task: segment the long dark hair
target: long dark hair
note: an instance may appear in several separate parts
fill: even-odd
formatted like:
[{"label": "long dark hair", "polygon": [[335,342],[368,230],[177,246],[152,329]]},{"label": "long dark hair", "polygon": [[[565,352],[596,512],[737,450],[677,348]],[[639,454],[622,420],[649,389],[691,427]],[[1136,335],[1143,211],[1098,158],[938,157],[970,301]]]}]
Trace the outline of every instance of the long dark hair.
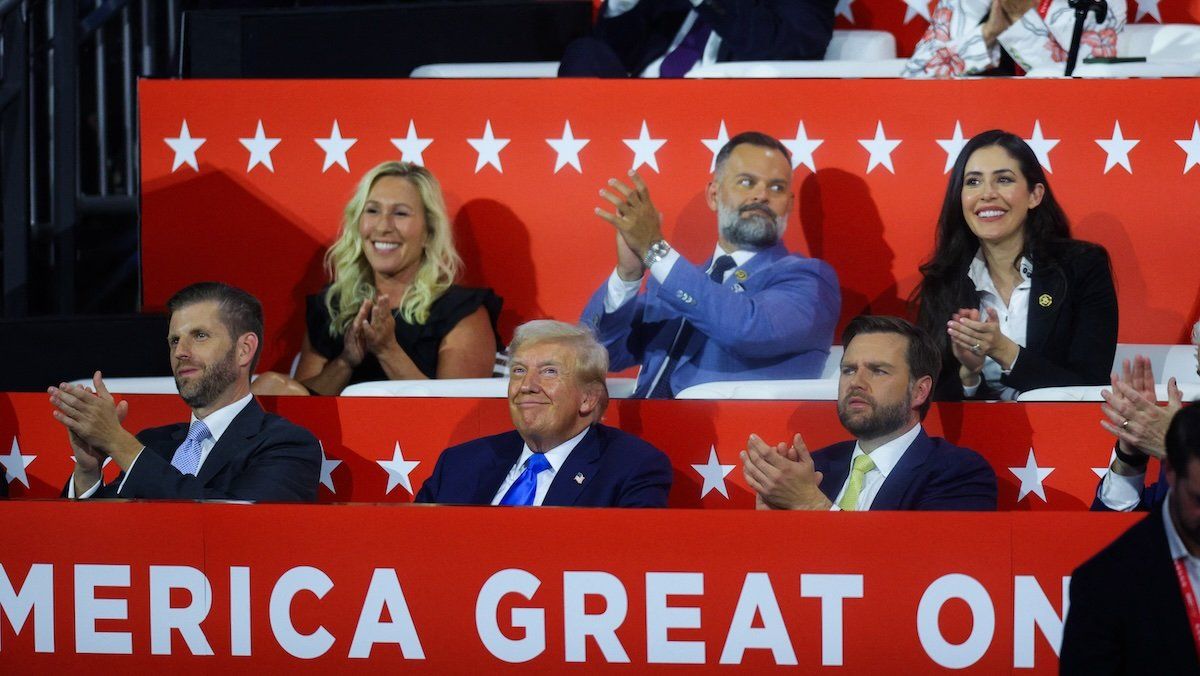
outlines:
[{"label": "long dark hair", "polygon": [[1029,211],[1024,226],[1024,244],[1020,255],[1012,262],[1016,268],[1021,257],[1029,258],[1037,266],[1055,265],[1071,239],[1068,219],[1057,201],[1035,153],[1019,136],[1002,130],[988,130],[970,139],[957,157],[944,198],[937,225],[934,250],[931,258],[920,267],[923,279],[910,296],[909,303],[917,306],[918,325],[934,336],[939,336],[943,348],[949,347],[944,325],[956,310],[963,307],[976,307],[979,301],[965,273],[981,244],[971,231],[963,214],[962,195],[966,163],[973,153],[982,148],[996,146],[1003,148],[1016,162],[1030,189],[1040,182],[1044,187],[1044,194],[1039,205]]}]

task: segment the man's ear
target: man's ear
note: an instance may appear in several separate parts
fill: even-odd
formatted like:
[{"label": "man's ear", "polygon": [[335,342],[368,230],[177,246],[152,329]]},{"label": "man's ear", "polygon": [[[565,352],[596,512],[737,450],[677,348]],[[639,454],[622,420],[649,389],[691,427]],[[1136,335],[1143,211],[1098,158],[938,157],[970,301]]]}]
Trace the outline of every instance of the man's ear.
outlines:
[{"label": "man's ear", "polygon": [[248,332],[243,334],[238,338],[236,346],[237,350],[237,362],[240,367],[249,367],[258,349],[259,343],[259,338],[254,332]]},{"label": "man's ear", "polygon": [[930,399],[932,392],[932,377],[927,375],[916,380],[913,386],[912,397],[912,404],[913,410],[920,408],[924,403]]},{"label": "man's ear", "polygon": [[584,387],[579,409],[579,413],[581,417],[586,417],[590,416],[596,411],[600,404],[602,398],[601,391],[601,385],[596,382]]},{"label": "man's ear", "polygon": [[717,178],[715,175],[707,185],[705,191],[705,199],[708,206],[713,212],[717,211],[717,199],[718,185]]}]

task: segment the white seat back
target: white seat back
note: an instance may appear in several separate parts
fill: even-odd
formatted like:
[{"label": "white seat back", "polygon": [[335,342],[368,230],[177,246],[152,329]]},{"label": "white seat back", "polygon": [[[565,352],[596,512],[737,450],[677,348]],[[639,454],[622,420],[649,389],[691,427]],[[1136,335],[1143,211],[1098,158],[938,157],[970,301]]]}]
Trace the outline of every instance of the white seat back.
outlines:
[{"label": "white seat back", "polygon": [[[177,394],[178,392],[174,378],[170,376],[148,377],[104,378],[105,387],[112,393],[119,394]],[[71,384],[90,388],[94,386],[91,377],[71,381]]]},{"label": "white seat back", "polygon": [[551,61],[548,62],[513,62],[491,63],[428,64],[415,68],[410,74],[411,78],[550,78],[557,77],[559,62]]},{"label": "white seat back", "polygon": [[839,380],[840,370],[840,364],[844,351],[844,347],[839,345],[835,345],[830,347],[830,352],[827,358],[821,374],[821,379],[831,379],[835,381]]},{"label": "white seat back", "polygon": [[845,30],[839,29],[833,31],[831,40],[824,56],[824,61],[879,61],[897,58],[895,36],[888,31],[868,30]]},{"label": "white seat back", "polygon": [[1200,377],[1197,373],[1197,345],[1176,345],[1171,346],[1167,356],[1160,376],[1156,379],[1160,382],[1165,382],[1171,377],[1175,377],[1178,383],[1200,383]]},{"label": "white seat back", "polygon": [[809,400],[832,401],[837,399],[838,379],[804,379],[799,380],[724,381],[704,383],[687,388],[676,394],[676,399],[712,399],[719,400],[728,399],[751,400]]},{"label": "white seat back", "polygon": [[[507,397],[508,378],[474,378],[472,379],[449,379],[382,381],[365,382],[351,385],[343,390],[342,396],[353,397],[456,397],[479,398],[503,398]],[[632,395],[636,380],[629,378],[607,378],[610,399],[624,399]]]},{"label": "white seat back", "polygon": [[1163,344],[1118,343],[1111,372],[1120,373],[1123,361],[1127,359],[1132,361],[1135,356],[1140,355],[1146,357],[1150,360],[1157,382],[1165,382],[1160,376],[1163,372],[1168,354],[1175,345]]},{"label": "white seat back", "polygon": [[1118,55],[1124,57],[1142,56],[1151,61],[1200,61],[1200,25],[1182,24],[1127,24],[1118,38]]}]

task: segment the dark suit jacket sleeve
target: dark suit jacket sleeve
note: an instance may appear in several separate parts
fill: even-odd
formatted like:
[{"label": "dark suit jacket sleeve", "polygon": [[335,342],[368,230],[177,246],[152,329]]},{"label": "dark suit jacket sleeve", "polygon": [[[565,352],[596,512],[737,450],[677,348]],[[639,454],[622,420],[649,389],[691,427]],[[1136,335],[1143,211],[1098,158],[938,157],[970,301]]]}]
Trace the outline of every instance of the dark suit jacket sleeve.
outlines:
[{"label": "dark suit jacket sleeve", "polygon": [[[1056,350],[1066,357],[1060,360],[1048,358],[1045,354],[1022,349],[1010,375],[1002,377],[1002,382],[1022,392],[1038,388],[1073,385],[1102,385],[1108,383],[1117,342],[1118,328],[1118,311],[1116,294],[1107,252],[1100,246],[1089,246],[1064,264],[1072,303],[1070,322],[1065,332],[1068,343],[1065,350]],[[1039,302],[1037,298],[1030,298],[1031,304]]]},{"label": "dark suit jacket sleeve", "polygon": [[823,58],[831,38],[834,22],[835,0],[705,0],[695,10],[704,17],[722,39],[720,61],[792,60],[818,60]]},{"label": "dark suit jacket sleeve", "polygon": [[161,454],[149,447],[161,441],[138,436],[147,446],[138,457],[117,496],[125,498],[220,500],[241,500],[275,502],[315,501],[321,466],[321,451],[316,438],[305,429],[277,417],[269,420],[261,433],[246,442],[254,445],[240,470],[220,488],[207,487],[197,477],[181,473]]},{"label": "dark suit jacket sleeve", "polygon": [[981,455],[966,449],[958,449],[953,453],[946,454],[941,458],[944,468],[934,474],[914,509],[918,510],[993,511],[997,510],[997,480],[993,469]]},{"label": "dark suit jacket sleeve", "polygon": [[433,504],[438,503],[438,496],[442,481],[444,468],[448,450],[443,450],[435,464],[434,470],[431,475],[423,484],[414,498],[414,503]]},{"label": "dark suit jacket sleeve", "polygon": [[1112,601],[1112,594],[1099,579],[1094,565],[1084,564],[1073,573],[1069,591],[1070,606],[1063,628],[1059,673],[1063,675],[1096,676],[1124,673],[1123,669],[1129,666],[1121,648],[1125,641],[1122,630],[1115,618],[1119,615],[1105,605]]},{"label": "dark suit jacket sleeve", "polygon": [[614,507],[667,507],[668,498],[673,479],[673,471],[669,460],[666,455],[647,444],[645,452],[641,453],[640,460],[632,469],[630,475],[624,483]]}]

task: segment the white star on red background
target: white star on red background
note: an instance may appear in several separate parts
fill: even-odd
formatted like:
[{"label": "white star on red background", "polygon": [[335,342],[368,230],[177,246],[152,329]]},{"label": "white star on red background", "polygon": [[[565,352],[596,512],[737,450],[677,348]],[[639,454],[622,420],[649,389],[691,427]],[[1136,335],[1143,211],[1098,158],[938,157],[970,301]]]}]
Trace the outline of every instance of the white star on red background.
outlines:
[{"label": "white star on red background", "polygon": [[171,171],[174,172],[185,163],[198,172],[198,165],[196,154],[197,150],[206,142],[206,138],[191,137],[186,118],[181,125],[179,136],[174,138],[164,138],[164,142],[169,146],[174,153],[174,157]]},{"label": "white star on red background", "polygon": [[1190,139],[1183,139],[1175,140],[1175,142],[1186,154],[1185,162],[1183,172],[1185,174],[1194,166],[1200,165],[1200,121],[1194,121],[1192,135]]},{"label": "white star on red background", "polygon": [[734,469],[734,465],[724,465],[720,463],[714,446],[710,446],[710,454],[706,464],[691,464],[692,468],[703,478],[703,484],[701,490],[701,498],[705,497],[709,492],[716,490],[728,499],[729,496],[724,478]]},{"label": "white star on red background", "polygon": [[423,152],[434,142],[434,138],[420,138],[417,133],[414,120],[410,120],[406,137],[390,139],[392,144],[401,152],[401,160],[424,167]]},{"label": "white star on red background", "polygon": [[967,141],[963,135],[960,121],[956,121],[952,138],[948,139],[939,139],[935,142],[947,153],[947,157],[944,170],[944,174],[949,172],[953,167],[958,156],[966,145]]},{"label": "white star on red background", "polygon": [[715,171],[715,165],[717,156],[719,152],[729,140],[729,137],[725,121],[721,120],[718,132],[716,138],[712,139],[702,139],[701,142],[712,154],[712,158],[709,171],[711,172]]},{"label": "white star on red background", "polygon": [[1045,139],[1040,124],[1040,120],[1035,120],[1034,130],[1031,138],[1024,139],[1034,152],[1039,162],[1048,173],[1052,173],[1051,165],[1049,155],[1050,151],[1060,142],[1060,139]]},{"label": "white star on red background", "polygon": [[556,161],[554,170],[556,174],[565,166],[569,164],[578,172],[583,173],[579,156],[580,151],[589,143],[589,139],[576,139],[573,134],[569,120],[566,120],[564,126],[562,136],[556,139],[552,138],[545,140],[556,153]]},{"label": "white star on red background", "polygon": [[1124,139],[1119,121],[1115,121],[1112,137],[1108,139],[1095,139],[1096,143],[1106,152],[1105,175],[1116,165],[1123,166],[1131,175],[1133,171],[1129,156],[1130,151],[1141,141],[1137,139]]},{"label": "white star on red background", "polygon": [[319,442],[322,458],[322,463],[320,479],[320,483],[326,486],[330,492],[336,494],[336,490],[331,473],[335,469],[342,463],[342,461],[328,458],[324,450],[323,443]]},{"label": "white star on red background", "polygon": [[325,155],[322,171],[324,174],[334,163],[340,166],[348,173],[350,169],[346,152],[357,142],[357,138],[342,138],[338,122],[335,118],[329,138],[313,138],[314,142],[324,151]]},{"label": "white star on red background", "polygon": [[851,6],[854,0],[838,0],[835,12],[835,17],[839,15],[845,17],[850,23],[854,23],[853,12]]},{"label": "white star on red background", "polygon": [[1020,481],[1019,494],[1016,502],[1021,502],[1030,492],[1035,494],[1045,503],[1046,499],[1043,482],[1056,468],[1042,468],[1037,465],[1033,449],[1030,448],[1025,466],[1008,468]]},{"label": "white star on red background", "polygon": [[36,455],[22,455],[17,439],[14,435],[9,454],[0,456],[0,465],[3,465],[9,483],[18,480],[28,489],[30,486],[26,469],[36,458]]},{"label": "white star on red background", "polygon": [[1098,478],[1103,479],[1116,458],[1115,450],[1110,453],[1108,464],[1102,467],[1094,467],[1090,469],[1096,474]]},{"label": "white star on red background", "polygon": [[1139,21],[1148,14],[1152,17],[1159,23],[1163,23],[1159,7],[1160,0],[1136,0],[1138,8],[1136,14],[1135,21]]},{"label": "white star on red background", "polygon": [[400,446],[397,440],[392,458],[388,460],[379,460],[375,461],[388,473],[388,482],[385,494],[389,494],[397,485],[401,486],[411,494],[415,494],[412,488],[409,475],[414,468],[419,465],[421,461],[413,461],[405,460]]},{"label": "white star on red background", "polygon": [[475,149],[478,155],[474,173],[478,173],[484,166],[491,165],[499,172],[503,173],[499,154],[509,143],[511,139],[501,138],[496,138],[493,133],[492,125],[489,118],[486,123],[482,138],[470,138],[466,141]]},{"label": "white star on red background", "polygon": [[660,172],[656,157],[657,151],[667,143],[667,139],[656,139],[651,137],[648,128],[647,122],[643,120],[638,139],[623,139],[623,143],[634,152],[631,169],[635,171],[642,165],[648,166],[656,172]]},{"label": "white star on red background", "polygon": [[903,0],[906,7],[903,23],[908,24],[911,20],[917,16],[921,16],[927,22],[931,22],[931,17],[928,5],[924,0]]},{"label": "white star on red background", "polygon": [[255,136],[251,138],[239,138],[240,142],[250,154],[246,171],[248,173],[260,163],[273,173],[274,169],[270,153],[280,142],[281,138],[270,138],[266,136],[263,123],[261,119],[257,123]]},{"label": "white star on red background", "polygon": [[792,155],[791,162],[793,171],[803,164],[808,167],[811,172],[816,172],[815,162],[813,156],[814,151],[822,145],[824,139],[809,139],[804,123],[801,119],[797,126],[796,136],[791,139],[779,139]]},{"label": "white star on red background", "polygon": [[870,154],[866,173],[868,174],[876,167],[882,165],[891,173],[895,173],[891,157],[891,153],[901,144],[902,140],[886,138],[881,119],[877,124],[874,138],[868,139],[859,139],[858,141]]}]

